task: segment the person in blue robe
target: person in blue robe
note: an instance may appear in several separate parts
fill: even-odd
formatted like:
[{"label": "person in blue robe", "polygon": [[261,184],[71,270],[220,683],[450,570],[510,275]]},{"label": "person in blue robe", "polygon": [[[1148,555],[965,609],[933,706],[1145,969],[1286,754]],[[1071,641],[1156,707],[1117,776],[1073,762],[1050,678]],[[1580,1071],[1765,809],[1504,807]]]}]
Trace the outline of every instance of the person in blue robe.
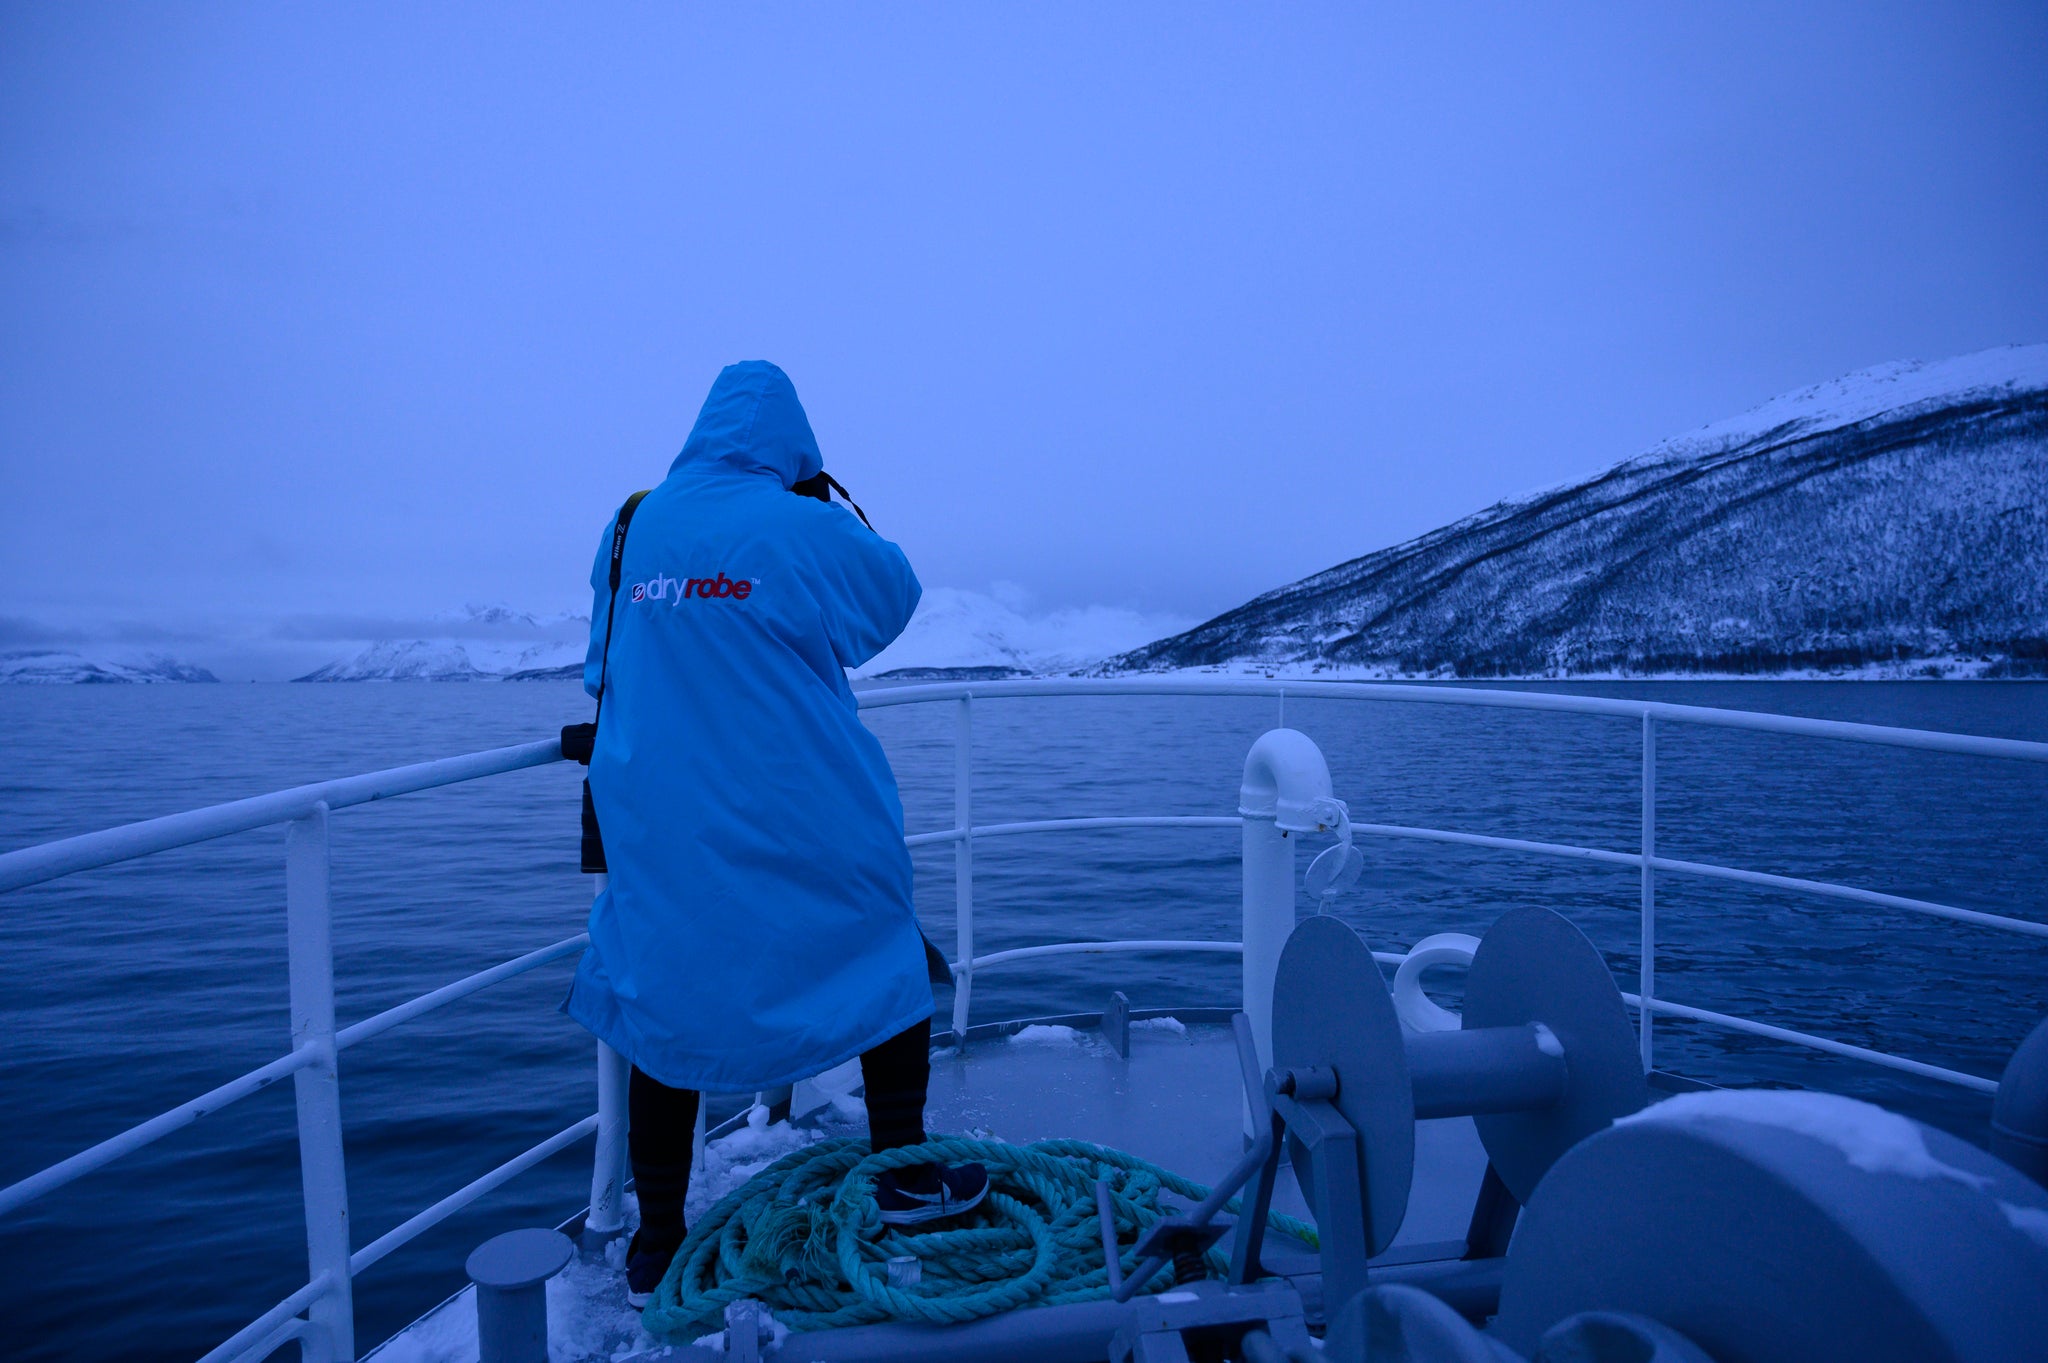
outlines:
[{"label": "person in blue robe", "polygon": [[[590,910],[589,937],[565,1010],[632,1064],[629,1144],[643,1221],[629,1252],[629,1289],[643,1301],[680,1245],[698,1093],[772,1090],[861,1056],[875,1149],[921,1143],[933,995],[916,917],[899,791],[880,743],[861,721],[846,672],[871,660],[907,626],[922,591],[904,553],[842,507],[791,491],[816,481],[824,462],[792,383],[776,365],[752,360],[722,370],[668,476],[639,503],[628,523],[615,602],[609,584],[615,518],[601,538],[584,687],[601,702],[588,779],[610,878]],[[923,1166],[877,1186],[883,1220],[903,1224],[954,1214],[981,1200],[987,1177],[979,1168]]]}]

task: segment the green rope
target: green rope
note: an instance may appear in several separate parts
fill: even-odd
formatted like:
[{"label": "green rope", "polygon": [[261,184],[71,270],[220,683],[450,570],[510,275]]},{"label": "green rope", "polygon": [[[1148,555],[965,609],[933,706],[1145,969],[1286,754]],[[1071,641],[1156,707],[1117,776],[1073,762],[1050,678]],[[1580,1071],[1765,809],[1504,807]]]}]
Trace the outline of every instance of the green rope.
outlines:
[{"label": "green rope", "polygon": [[[803,1332],[894,1320],[955,1324],[1022,1307],[1105,1299],[1110,1295],[1094,1191],[1099,1177],[1109,1183],[1123,1274],[1136,1270],[1135,1245],[1150,1226],[1173,1211],[1160,1200],[1167,1194],[1198,1203],[1210,1190],[1133,1155],[1077,1140],[1048,1140],[1025,1146],[962,1138],[945,1138],[871,1155],[863,1139],[826,1140],[785,1156],[719,1201],[691,1230],[641,1318],[651,1335],[682,1343],[722,1328],[725,1305],[749,1297],[762,1302],[789,1330]],[[981,1207],[936,1229],[901,1228],[882,1224],[874,1198],[874,1178],[885,1170],[922,1164],[972,1162],[986,1166],[992,1185]],[[920,1260],[922,1281],[912,1288],[889,1286],[885,1261],[903,1254]],[[1315,1246],[1313,1226],[1275,1213],[1269,1220],[1274,1229]],[[1146,1291],[1169,1286],[1168,1265],[1155,1274]],[[1219,1276],[1227,1265],[1213,1249],[1208,1264]]]}]

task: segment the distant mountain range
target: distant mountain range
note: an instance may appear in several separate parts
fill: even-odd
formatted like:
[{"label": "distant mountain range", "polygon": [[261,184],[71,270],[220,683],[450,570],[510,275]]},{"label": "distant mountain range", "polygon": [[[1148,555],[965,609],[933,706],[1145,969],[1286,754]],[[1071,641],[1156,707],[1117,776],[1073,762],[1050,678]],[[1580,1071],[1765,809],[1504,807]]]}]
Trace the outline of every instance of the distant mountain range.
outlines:
[{"label": "distant mountain range", "polygon": [[78,684],[217,683],[219,679],[208,670],[159,655],[139,655],[125,660],[89,657],[76,652],[53,650],[29,650],[0,653],[0,684]]},{"label": "distant mountain range", "polygon": [[[1004,588],[994,595],[949,588],[928,589],[904,635],[854,675],[864,679],[962,678],[983,679],[1071,672],[1184,623],[1119,609],[1094,607],[1029,614],[1021,594]],[[378,641],[294,680],[310,682],[395,681],[569,680],[581,677],[584,641],[531,644],[447,638]],[[499,606],[489,624],[509,626],[532,620]]]},{"label": "distant mountain range", "polygon": [[291,680],[302,682],[420,681],[466,681],[495,678],[501,674],[478,667],[463,644],[447,640],[380,640],[345,658],[338,659]]},{"label": "distant mountain range", "polygon": [[[1197,626],[1104,606],[1033,613],[1019,591],[930,588],[904,635],[856,674],[860,679],[981,679],[1086,672],[1103,675],[1179,670],[1364,678],[1542,678],[1669,675],[2048,676],[2048,345],[2004,348],[1936,363],[1893,362],[1777,398],[1744,415],[1671,440],[1589,478],[1507,501],[1395,547],[1378,550],[1267,593]],[[402,627],[421,635],[377,640],[297,678],[300,682],[570,680],[580,676],[588,622],[581,616],[472,605]],[[216,681],[211,671],[159,656],[39,651],[0,654],[0,683]]]},{"label": "distant mountain range", "polygon": [[2048,345],[1999,349],[1937,363],[1891,363],[1776,399],[1748,414],[1670,441],[1586,480],[1498,504],[1446,527],[1271,591],[1194,628],[1112,658],[1094,670],[1103,674],[1192,669],[1365,677],[1524,677],[1679,675],[2048,676]]},{"label": "distant mountain range", "polygon": [[431,637],[381,639],[292,680],[302,682],[410,681],[465,681],[570,677],[580,673],[588,627],[587,618],[580,614],[538,615],[502,604],[471,604],[423,622],[436,631]]},{"label": "distant mountain range", "polygon": [[990,594],[941,587],[927,589],[907,629],[887,649],[854,674],[859,678],[896,680],[925,679],[981,680],[1072,673],[1122,650],[1175,629],[1184,623],[1131,610],[1098,606],[1031,613],[1022,592],[1000,587]]}]

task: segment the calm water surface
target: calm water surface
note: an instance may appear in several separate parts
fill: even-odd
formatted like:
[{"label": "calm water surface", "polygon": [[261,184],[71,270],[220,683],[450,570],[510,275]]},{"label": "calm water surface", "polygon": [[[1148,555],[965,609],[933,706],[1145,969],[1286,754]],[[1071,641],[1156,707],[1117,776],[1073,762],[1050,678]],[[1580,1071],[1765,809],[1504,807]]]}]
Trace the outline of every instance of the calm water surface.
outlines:
[{"label": "calm water surface", "polygon": [[[287,1045],[281,830],[272,828],[17,892],[0,903],[0,1183],[13,1181],[280,1054]],[[574,684],[0,688],[0,850],[319,779],[548,736],[589,709]],[[25,1359],[192,1359],[305,1280],[290,1084],[263,1092],[0,1222],[0,1355]],[[1667,725],[1660,732],[1660,852],[2048,919],[2048,768]],[[1992,1077],[2048,1002],[2048,946],[2030,937],[1669,876],[1660,884],[1660,993]],[[589,888],[575,868],[578,769],[556,765],[340,813],[331,824],[339,1009],[344,1024],[583,927]],[[593,1108],[592,1042],[556,1011],[571,967],[564,961],[351,1049],[343,1065],[352,1218],[357,1245]],[[1354,818],[1632,850],[1638,832],[1638,732],[1628,721],[1427,706],[1291,700],[1286,719],[1321,744]],[[1103,699],[978,702],[976,821],[1138,813],[1231,814],[1245,749],[1276,719],[1273,701]],[[1089,937],[1235,938],[1239,925],[1237,835],[1225,828],[985,841],[976,851],[977,950]],[[1444,930],[1480,931],[1505,908],[1526,902],[1565,911],[1633,977],[1638,886],[1631,870],[1407,842],[1368,843],[1369,874],[1339,911],[1383,950]],[[1560,689],[2048,740],[2048,686],[2023,684],[1648,683]],[[498,1230],[559,1220],[587,1195],[588,1145],[564,1154],[370,1270],[356,1283],[360,1341],[366,1349],[459,1284],[464,1253]],[[1659,1065],[1725,1083],[1814,1084],[1889,1104],[1981,1142],[1987,1099],[1769,1042],[1660,1022]],[[1141,1006],[1228,1002],[1238,986],[1234,959],[1124,957],[1030,962],[978,981],[975,1019],[1093,1009],[1120,986]],[[870,712],[900,774],[911,831],[951,824],[951,707]],[[919,910],[935,939],[952,940],[951,848],[919,851]]]}]

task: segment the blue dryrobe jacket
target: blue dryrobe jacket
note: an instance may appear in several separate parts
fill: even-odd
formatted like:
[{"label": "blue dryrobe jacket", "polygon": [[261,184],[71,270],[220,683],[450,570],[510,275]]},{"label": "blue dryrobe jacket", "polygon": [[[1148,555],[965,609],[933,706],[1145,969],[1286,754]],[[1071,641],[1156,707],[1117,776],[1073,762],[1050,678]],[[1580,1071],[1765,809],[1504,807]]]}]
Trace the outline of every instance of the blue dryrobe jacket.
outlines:
[{"label": "blue dryrobe jacket", "polygon": [[[749,361],[723,369],[668,477],[639,504],[628,530],[590,782],[609,867],[609,886],[590,911],[590,940],[565,1005],[569,1014],[648,1075],[669,1086],[731,1092],[779,1086],[833,1067],[930,1016],[935,1009],[913,902],[899,793],[882,747],[861,721],[843,669],[867,662],[905,628],[922,590],[903,553],[839,507],[788,491],[823,465],[792,383],[776,365]],[[595,597],[584,687],[597,694],[605,632],[612,525],[607,525],[592,576]]]}]

